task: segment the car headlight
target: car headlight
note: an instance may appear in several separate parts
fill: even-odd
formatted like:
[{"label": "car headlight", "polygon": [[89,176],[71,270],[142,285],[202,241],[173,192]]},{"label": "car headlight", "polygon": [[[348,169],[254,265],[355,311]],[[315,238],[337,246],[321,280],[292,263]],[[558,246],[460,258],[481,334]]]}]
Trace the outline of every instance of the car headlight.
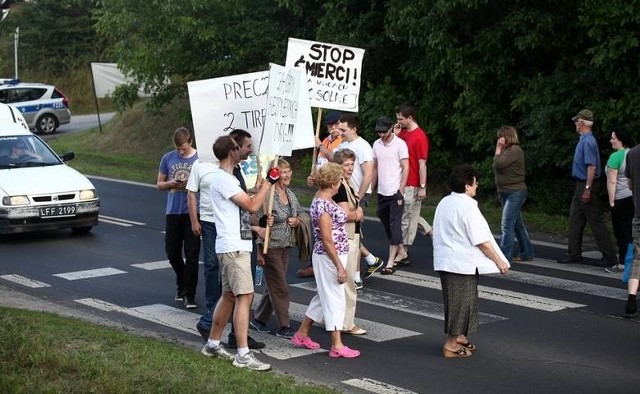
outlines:
[{"label": "car headlight", "polygon": [[80,200],[84,200],[93,199],[97,198],[97,194],[95,190],[96,189],[89,189],[87,190],[81,190],[79,194],[79,196]]},{"label": "car headlight", "polygon": [[8,206],[26,205],[30,204],[28,197],[24,195],[19,195],[21,196],[9,196],[3,197],[2,201],[3,205]]}]

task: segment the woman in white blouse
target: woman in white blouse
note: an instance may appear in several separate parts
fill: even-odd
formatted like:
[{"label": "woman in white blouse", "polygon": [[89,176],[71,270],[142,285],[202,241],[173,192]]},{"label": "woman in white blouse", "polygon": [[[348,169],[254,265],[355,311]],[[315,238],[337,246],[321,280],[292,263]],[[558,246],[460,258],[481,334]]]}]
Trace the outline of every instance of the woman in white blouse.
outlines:
[{"label": "woman in white blouse", "polygon": [[470,357],[477,347],[468,339],[468,334],[476,332],[479,326],[478,295],[478,274],[500,273],[507,274],[509,267],[509,263],[499,248],[487,223],[480,211],[475,197],[478,184],[478,173],[470,164],[463,164],[453,168],[449,178],[449,184],[452,191],[450,195],[442,199],[436,209],[433,226],[434,268],[440,275],[444,305],[444,330],[447,335],[443,348],[443,357]]}]

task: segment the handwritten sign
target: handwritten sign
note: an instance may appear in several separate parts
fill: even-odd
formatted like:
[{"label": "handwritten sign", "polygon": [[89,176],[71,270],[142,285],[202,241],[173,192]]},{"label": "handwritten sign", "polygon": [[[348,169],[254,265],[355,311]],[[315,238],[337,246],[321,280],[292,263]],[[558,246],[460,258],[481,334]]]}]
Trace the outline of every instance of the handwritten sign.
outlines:
[{"label": "handwritten sign", "polygon": [[300,104],[299,101],[302,84],[305,80],[302,70],[284,67],[274,64],[270,64],[269,81],[269,86],[267,98],[266,116],[260,148],[260,153],[271,154],[277,154],[281,156],[290,156],[294,146],[294,139],[296,134],[307,132],[312,135],[313,131],[310,125],[299,125],[297,123]]},{"label": "handwritten sign", "polygon": [[[235,128],[244,129],[252,135],[254,149],[257,150],[261,140],[267,109],[267,95],[269,87],[269,71],[259,72],[187,82],[189,97],[196,141],[198,145],[198,155],[200,161],[215,161],[211,146],[219,136],[226,135]],[[297,124],[304,125],[304,129],[309,128],[308,132],[295,134],[293,149],[311,148],[314,144],[312,119],[307,94],[301,90],[299,100]],[[241,164],[248,185],[253,185],[258,169],[256,156],[251,156]]]},{"label": "handwritten sign", "polygon": [[315,107],[354,112],[358,112],[361,72],[364,49],[304,40],[289,38],[286,62],[287,67],[303,69],[307,75],[310,104]]}]

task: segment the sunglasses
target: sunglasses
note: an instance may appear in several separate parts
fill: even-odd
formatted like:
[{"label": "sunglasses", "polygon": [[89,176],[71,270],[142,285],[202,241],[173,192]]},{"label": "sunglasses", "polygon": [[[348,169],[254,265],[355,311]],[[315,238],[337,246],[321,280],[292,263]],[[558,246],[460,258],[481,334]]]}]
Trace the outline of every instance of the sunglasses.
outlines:
[{"label": "sunglasses", "polygon": [[387,129],[389,130],[384,131],[386,130],[380,130],[376,131],[378,135],[379,134],[386,134],[391,131],[393,130],[391,129]]}]

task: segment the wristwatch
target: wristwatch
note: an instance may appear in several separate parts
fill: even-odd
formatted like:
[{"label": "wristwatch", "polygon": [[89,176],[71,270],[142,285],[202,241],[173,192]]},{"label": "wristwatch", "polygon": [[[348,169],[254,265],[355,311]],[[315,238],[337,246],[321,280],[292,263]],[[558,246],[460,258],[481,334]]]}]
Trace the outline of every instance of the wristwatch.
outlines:
[{"label": "wristwatch", "polygon": [[591,190],[591,186],[587,185],[585,186],[585,190]]},{"label": "wristwatch", "polygon": [[426,184],[420,184],[420,188],[423,189],[425,189],[426,188]]}]

